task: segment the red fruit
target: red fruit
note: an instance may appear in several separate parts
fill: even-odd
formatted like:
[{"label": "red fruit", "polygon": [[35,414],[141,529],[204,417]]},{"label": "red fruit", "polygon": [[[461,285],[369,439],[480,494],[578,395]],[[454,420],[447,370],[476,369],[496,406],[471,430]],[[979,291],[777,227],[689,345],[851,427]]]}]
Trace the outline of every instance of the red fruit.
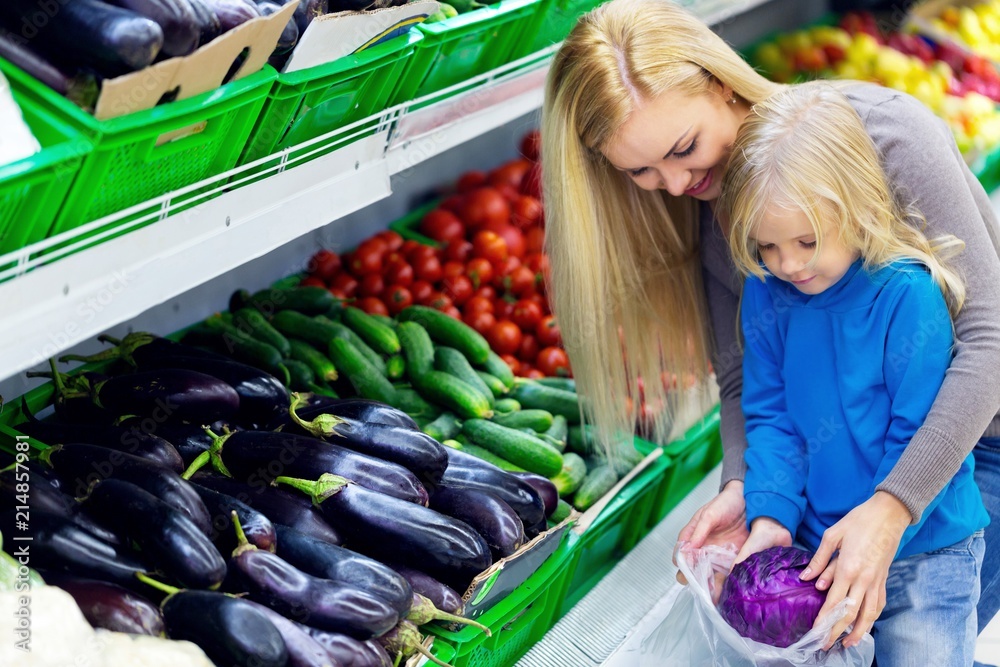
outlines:
[{"label": "red fruit", "polygon": [[375,297],[366,297],[357,301],[354,305],[367,313],[389,316],[389,311],[385,304],[379,299]]},{"label": "red fruit", "polygon": [[506,320],[500,320],[487,332],[486,337],[492,349],[500,355],[507,354],[515,354],[518,350],[522,341],[523,335],[520,329],[512,321]]},{"label": "red fruit", "polygon": [[452,212],[439,208],[433,210],[424,216],[419,227],[421,233],[437,241],[444,243],[464,238],[465,228],[460,219]]},{"label": "red fruit", "polygon": [[498,298],[494,303],[494,314],[498,320],[503,319],[509,319],[512,314],[514,309],[515,301],[504,298]]},{"label": "red fruit", "polygon": [[509,255],[520,258],[524,256],[526,249],[526,242],[523,234],[520,229],[512,225],[507,224],[489,228],[505,241]]},{"label": "red fruit", "polygon": [[460,276],[465,274],[465,266],[463,263],[454,261],[449,261],[444,264],[442,271],[442,278],[445,279],[451,277]]},{"label": "red fruit", "polygon": [[491,172],[488,178],[488,182],[493,186],[498,188],[505,184],[511,186],[515,191],[519,190],[524,177],[532,166],[532,161],[522,158],[518,158],[504,164]]},{"label": "red fruit", "polygon": [[458,308],[454,306],[450,306],[442,311],[442,312],[457,320],[461,320],[461,313]]},{"label": "red fruit", "polygon": [[300,286],[315,286],[327,288],[327,284],[320,278],[316,276],[308,276],[300,282]]},{"label": "red fruit", "polygon": [[350,274],[346,272],[340,272],[333,280],[330,284],[331,289],[337,289],[350,298],[356,295],[359,285],[358,280]]},{"label": "red fruit", "polygon": [[453,306],[452,298],[440,292],[434,292],[428,301],[426,305],[439,310],[443,311]]},{"label": "red fruit", "polygon": [[519,147],[521,155],[527,159],[533,161],[539,160],[541,142],[540,131],[536,129],[525,134],[521,139]]},{"label": "red fruit", "polygon": [[543,308],[536,302],[529,299],[521,299],[515,303],[510,319],[525,332],[533,333],[543,316]]},{"label": "red fruit", "polygon": [[518,200],[521,195],[519,188],[516,187],[509,183],[498,183],[493,186],[503,197],[511,207]]},{"label": "red fruit", "polygon": [[496,188],[483,187],[475,190],[467,195],[460,208],[459,216],[469,228],[476,229],[489,224],[503,224],[509,222],[510,216],[510,204]]},{"label": "red fruit", "polygon": [[412,266],[402,259],[398,259],[387,263],[383,275],[386,284],[392,285],[394,284],[406,287],[410,286],[414,280],[414,272]]},{"label": "red fruit", "polygon": [[385,282],[383,278],[380,274],[368,274],[361,279],[358,290],[358,295],[362,297],[376,297],[381,295],[385,287]]},{"label": "red fruit", "polygon": [[365,275],[381,272],[383,264],[383,259],[385,252],[385,242],[375,239],[370,239],[363,242],[351,253],[349,263],[349,269],[351,273],[357,277],[361,277]]},{"label": "red fruit", "polygon": [[538,379],[546,376],[544,373],[538,369],[533,367],[529,367],[526,369],[522,367],[521,372],[521,376],[530,379]]},{"label": "red fruit", "polygon": [[365,246],[370,247],[381,255],[385,255],[389,251],[389,247],[387,241],[379,236],[375,235],[363,241],[358,247]]},{"label": "red fruit", "polygon": [[493,313],[494,309],[494,304],[492,300],[484,297],[474,295],[467,300],[462,308],[465,315],[468,315],[481,312]]},{"label": "red fruit", "polygon": [[396,232],[392,230],[385,230],[376,234],[376,237],[381,239],[386,242],[387,247],[389,251],[398,251],[404,243],[404,238]]},{"label": "red fruit", "polygon": [[435,285],[443,276],[441,262],[435,257],[427,257],[413,262],[414,275],[416,279],[425,281]]},{"label": "red fruit", "polygon": [[456,184],[456,188],[459,193],[468,193],[486,184],[487,180],[487,174],[482,171],[469,171],[460,176]]},{"label": "red fruit", "polygon": [[531,294],[535,291],[537,276],[532,270],[525,266],[519,266],[504,278],[504,282],[506,291],[519,298],[525,297]]},{"label": "red fruit", "polygon": [[538,369],[546,376],[568,376],[570,373],[570,368],[568,356],[564,350],[558,347],[550,346],[539,351],[535,364]]},{"label": "red fruit", "polygon": [[489,312],[466,312],[462,318],[465,323],[482,335],[486,335],[496,322],[495,316]]},{"label": "red fruit", "polygon": [[491,231],[478,231],[473,238],[473,256],[484,258],[492,264],[496,265],[506,260],[509,254],[506,241],[496,233]]},{"label": "red fruit", "polygon": [[336,253],[326,249],[317,252],[311,257],[307,266],[307,273],[317,277],[322,281],[328,283],[340,272],[342,264],[340,256]]},{"label": "red fruit", "polygon": [[424,280],[415,280],[409,288],[415,302],[423,304],[430,296],[434,291],[432,284]]},{"label": "red fruit", "polygon": [[525,250],[527,254],[539,253],[543,252],[544,246],[544,230],[539,227],[533,227],[525,232]]},{"label": "red fruit", "polygon": [[554,316],[549,315],[542,318],[537,325],[535,329],[535,334],[539,342],[543,347],[558,346],[562,344],[561,335],[559,327]]},{"label": "red fruit", "polygon": [[420,260],[430,257],[439,258],[439,251],[434,247],[418,243],[412,246],[405,251],[404,256],[409,263],[414,264]]},{"label": "red fruit", "polygon": [[389,312],[394,315],[399,313],[402,309],[414,303],[413,294],[404,286],[398,285],[390,285],[384,292],[383,299],[388,308]]},{"label": "red fruit", "polygon": [[534,363],[540,349],[537,339],[531,335],[524,335],[517,354],[518,358],[523,362]]},{"label": "red fruit", "polygon": [[463,238],[450,241],[445,247],[442,254],[443,259],[447,261],[455,261],[463,263],[467,262],[472,255],[473,249],[473,244]]},{"label": "red fruit", "polygon": [[541,220],[543,212],[541,202],[536,198],[526,195],[520,195],[517,200],[513,203],[511,220],[514,225],[525,231],[535,225]]},{"label": "red fruit", "polygon": [[341,301],[345,301],[349,298],[342,290],[335,288],[330,288],[329,291],[337,300]]},{"label": "red fruit", "polygon": [[475,296],[480,296],[487,299],[491,301],[495,300],[497,296],[496,289],[491,285],[482,285],[475,291]]},{"label": "red fruit", "polygon": [[510,367],[512,371],[515,375],[519,374],[520,369],[521,365],[519,360],[511,354],[500,355],[504,362]]},{"label": "red fruit", "polygon": [[473,287],[477,289],[481,286],[490,284],[493,278],[494,272],[493,266],[487,258],[477,257],[468,261],[465,268],[465,275],[471,280]]},{"label": "red fruit", "polygon": [[521,185],[521,190],[522,194],[533,197],[541,201],[542,199],[541,174],[541,162],[536,162],[525,176]]},{"label": "red fruit", "polygon": [[442,281],[442,292],[449,296],[456,306],[461,306],[472,297],[474,290],[471,280],[463,274],[455,276],[446,276]]}]

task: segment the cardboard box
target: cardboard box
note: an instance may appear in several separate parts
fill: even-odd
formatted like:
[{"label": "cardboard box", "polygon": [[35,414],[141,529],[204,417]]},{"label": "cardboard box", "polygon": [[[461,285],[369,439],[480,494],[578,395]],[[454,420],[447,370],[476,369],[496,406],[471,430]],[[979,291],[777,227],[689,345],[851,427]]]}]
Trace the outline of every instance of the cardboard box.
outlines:
[{"label": "cardboard box", "polygon": [[342,12],[319,16],[311,22],[283,68],[282,72],[292,72],[327,63],[406,33],[415,25],[422,22],[439,8],[439,4],[433,0],[422,0],[397,7],[357,12]]},{"label": "cardboard box", "polygon": [[94,116],[99,120],[105,120],[152,108],[168,93],[174,99],[185,99],[216,89],[225,83],[230,69],[241,55],[246,53],[246,59],[231,78],[235,80],[256,73],[263,68],[276,45],[282,31],[294,13],[297,3],[290,3],[271,16],[252,19],[206,44],[187,56],[168,59],[139,71],[104,81],[96,104]]}]

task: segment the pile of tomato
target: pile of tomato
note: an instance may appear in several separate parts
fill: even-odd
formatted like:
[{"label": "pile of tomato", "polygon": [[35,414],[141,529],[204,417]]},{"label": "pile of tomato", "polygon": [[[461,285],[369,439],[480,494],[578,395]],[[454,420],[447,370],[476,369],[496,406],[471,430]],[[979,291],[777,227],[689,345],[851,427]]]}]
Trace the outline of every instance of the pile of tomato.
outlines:
[{"label": "pile of tomato", "polygon": [[461,175],[452,194],[424,216],[416,231],[434,240],[438,246],[423,245],[387,229],[363,241],[352,251],[342,255],[323,249],[312,258],[305,284],[325,285],[337,297],[351,301],[367,312],[392,316],[413,303],[431,306],[462,320],[481,333],[519,376],[571,376],[568,357],[561,345],[560,332],[545,295],[548,260],[543,251],[544,214],[540,198],[539,136],[536,130],[524,136],[520,144],[521,156],[489,172],[471,171]]}]

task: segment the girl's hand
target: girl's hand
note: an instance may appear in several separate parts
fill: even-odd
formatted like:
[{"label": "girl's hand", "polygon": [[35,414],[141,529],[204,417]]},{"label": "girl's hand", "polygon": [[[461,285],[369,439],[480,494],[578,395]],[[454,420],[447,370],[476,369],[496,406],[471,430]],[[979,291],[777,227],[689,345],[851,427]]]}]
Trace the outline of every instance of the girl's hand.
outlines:
[{"label": "girl's hand", "polygon": [[[818,549],[801,578],[808,581],[819,577],[816,585],[819,590],[829,589],[826,600],[817,617],[817,622],[842,600],[849,596],[855,603],[845,617],[833,627],[825,649],[829,649],[850,624],[854,623],[853,631],[842,641],[845,647],[857,646],[865,633],[870,631],[885,605],[886,599],[885,586],[889,568],[896,554],[904,531],[911,524],[911,514],[895,496],[877,491],[870,499],[856,507],[838,522],[826,530]],[[839,549],[839,554],[834,561],[833,556]]]},{"label": "girl's hand", "polygon": [[[718,545],[733,544],[738,549],[742,547],[749,534],[746,524],[745,504],[742,481],[733,480],[729,482],[717,496],[699,509],[678,536],[678,543],[687,541],[689,548],[700,548],[707,544]],[[676,578],[683,584],[687,583],[679,571]]]},{"label": "girl's hand", "polygon": [[759,517],[753,521],[749,536],[734,561],[734,566],[753,554],[774,546],[790,546],[792,542],[792,537],[789,531],[780,523],[768,517]]}]

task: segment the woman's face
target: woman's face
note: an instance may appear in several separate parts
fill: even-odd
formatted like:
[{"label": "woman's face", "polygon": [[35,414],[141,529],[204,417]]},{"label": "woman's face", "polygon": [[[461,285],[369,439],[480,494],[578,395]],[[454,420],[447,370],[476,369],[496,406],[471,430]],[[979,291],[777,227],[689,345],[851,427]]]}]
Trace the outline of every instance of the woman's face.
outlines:
[{"label": "woman's face", "polygon": [[607,159],[640,187],[647,190],[664,189],[674,196],[688,195],[703,201],[714,201],[720,194],[722,172],[739,128],[748,113],[748,107],[742,102],[732,103],[733,95],[731,89],[720,86],[708,93],[692,96],[668,91],[651,100],[641,101],[616,138],[603,153]]}]

